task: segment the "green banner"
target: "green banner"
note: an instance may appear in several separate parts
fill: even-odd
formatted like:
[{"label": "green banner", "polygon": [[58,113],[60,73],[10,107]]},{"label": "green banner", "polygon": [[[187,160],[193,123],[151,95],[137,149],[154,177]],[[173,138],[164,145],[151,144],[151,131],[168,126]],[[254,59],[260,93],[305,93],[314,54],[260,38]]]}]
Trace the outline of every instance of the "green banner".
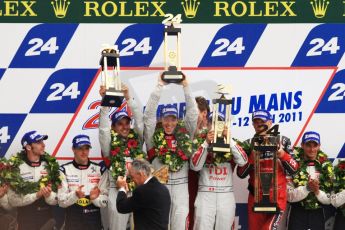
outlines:
[{"label": "green banner", "polygon": [[167,17],[181,17],[183,23],[282,23],[317,23],[330,22],[345,23],[345,0],[295,0],[297,1],[256,0],[149,0],[76,0],[0,0],[0,22],[17,22],[21,23],[34,22],[66,23],[160,23]]}]

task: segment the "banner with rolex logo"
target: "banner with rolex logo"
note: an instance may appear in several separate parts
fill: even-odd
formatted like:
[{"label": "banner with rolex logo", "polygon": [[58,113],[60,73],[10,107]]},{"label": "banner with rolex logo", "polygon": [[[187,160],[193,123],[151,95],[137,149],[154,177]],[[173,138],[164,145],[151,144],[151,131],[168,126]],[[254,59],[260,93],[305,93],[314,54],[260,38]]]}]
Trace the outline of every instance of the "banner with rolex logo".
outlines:
[{"label": "banner with rolex logo", "polygon": [[176,15],[181,14],[185,23],[284,23],[307,23],[344,22],[345,14],[345,2],[342,0],[306,0],[302,1],[290,0],[264,0],[260,1],[254,0],[145,0],[136,1],[122,0],[9,0],[4,0],[0,2],[0,21],[17,23],[21,22],[25,23],[30,22],[43,23],[134,23],[138,22],[145,23],[160,23],[164,17],[168,14]]},{"label": "banner with rolex logo", "polygon": [[[181,20],[181,38],[182,70],[187,76],[194,96],[202,95],[209,99],[214,98],[217,84],[231,84],[234,103],[232,110],[232,136],[243,140],[252,136],[251,113],[256,109],[262,108],[270,110],[282,134],[290,137],[294,145],[299,145],[304,131],[313,130],[320,133],[322,148],[332,159],[345,158],[345,139],[343,133],[345,126],[345,2],[328,0],[284,1],[230,1],[184,0],[146,1],[46,0],[26,1],[6,0],[0,2],[0,28],[2,32],[0,47],[0,157],[7,157],[21,149],[20,141],[25,131],[34,130],[50,135],[46,145],[47,150],[63,161],[72,159],[71,140],[77,133],[90,135],[93,146],[90,157],[95,160],[101,159],[97,128],[100,99],[98,91],[101,80],[99,67],[100,50],[103,44],[117,45],[120,51],[122,81],[129,85],[131,94],[143,109],[164,65],[163,48],[163,20]],[[182,88],[176,85],[169,85],[162,94],[160,105],[173,104],[178,108],[180,118],[184,117],[185,105]],[[236,180],[236,198],[238,203],[236,226],[246,230],[246,182]],[[127,109],[126,102],[119,108],[113,108],[109,114],[118,109]]]}]

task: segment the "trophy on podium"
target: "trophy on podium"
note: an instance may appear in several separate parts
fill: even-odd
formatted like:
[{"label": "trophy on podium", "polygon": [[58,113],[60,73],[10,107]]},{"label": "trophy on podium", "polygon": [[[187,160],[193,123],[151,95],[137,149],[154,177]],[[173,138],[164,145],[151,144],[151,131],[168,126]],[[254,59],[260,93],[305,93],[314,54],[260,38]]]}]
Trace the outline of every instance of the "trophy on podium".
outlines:
[{"label": "trophy on podium", "polygon": [[[168,83],[179,83],[184,80],[185,77],[181,70],[181,63],[180,44],[180,40],[181,28],[178,27],[178,23],[172,22],[169,23],[165,25],[164,34],[164,60],[165,66],[164,71],[162,75],[162,80]],[[172,39],[174,39],[175,47],[174,45],[170,43],[168,45],[168,39],[171,42]]]},{"label": "trophy on podium", "polygon": [[[227,95],[229,99],[230,95],[231,91],[230,86],[218,85],[217,93],[222,95],[219,99],[213,99],[213,108],[212,125],[212,129],[215,133],[213,142],[210,146],[210,151],[214,152],[214,153],[218,152],[223,153],[227,153],[231,152],[230,147],[230,119],[232,100],[228,99],[224,96]],[[225,111],[224,112],[224,119],[221,118],[219,110],[220,106],[224,106]],[[223,133],[225,125],[227,128],[227,134],[225,139]]]},{"label": "trophy on podium", "polygon": [[102,68],[101,77],[102,85],[106,87],[105,95],[102,99],[101,104],[102,106],[117,107],[121,106],[122,102],[124,98],[124,95],[121,89],[121,80],[119,75],[120,69],[119,51],[117,46],[106,46],[101,50],[101,55],[100,64]]},{"label": "trophy on podium", "polygon": [[[253,211],[263,213],[278,213],[280,210],[278,206],[277,199],[277,175],[278,165],[277,152],[279,148],[280,144],[280,136],[278,131],[279,127],[278,125],[273,126],[271,129],[267,130],[267,126],[264,124],[264,134],[257,135],[253,137],[251,145],[253,150],[254,158],[254,172],[255,178],[254,195],[255,203],[254,201]],[[261,156],[265,155],[265,161],[260,163]],[[260,194],[260,190],[262,191],[262,195]],[[272,189],[272,195],[270,194]]]}]

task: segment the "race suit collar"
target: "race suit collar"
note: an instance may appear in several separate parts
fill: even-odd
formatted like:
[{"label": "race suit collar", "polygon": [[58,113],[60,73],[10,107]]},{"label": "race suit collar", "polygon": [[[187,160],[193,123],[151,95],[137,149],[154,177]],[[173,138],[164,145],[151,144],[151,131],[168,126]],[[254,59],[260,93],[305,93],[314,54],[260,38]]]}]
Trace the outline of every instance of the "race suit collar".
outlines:
[{"label": "race suit collar", "polygon": [[42,157],[41,156],[38,162],[33,162],[29,160],[26,154],[24,156],[24,159],[23,159],[25,163],[32,167],[38,167],[40,166],[42,161]]},{"label": "race suit collar", "polygon": [[75,161],[75,158],[73,161],[73,166],[76,168],[81,170],[88,169],[88,168],[90,164],[90,160],[87,161],[89,162],[85,165],[79,164]]}]

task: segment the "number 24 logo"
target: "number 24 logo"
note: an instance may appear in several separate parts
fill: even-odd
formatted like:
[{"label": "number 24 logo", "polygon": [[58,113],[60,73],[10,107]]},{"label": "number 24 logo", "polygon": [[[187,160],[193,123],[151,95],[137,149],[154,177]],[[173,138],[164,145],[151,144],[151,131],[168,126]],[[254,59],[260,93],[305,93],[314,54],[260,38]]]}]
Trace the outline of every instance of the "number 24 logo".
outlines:
[{"label": "number 24 logo", "polygon": [[34,38],[29,41],[28,44],[33,46],[28,49],[25,54],[25,56],[36,56],[41,54],[41,52],[49,52],[49,54],[55,54],[58,49],[59,51],[59,46],[57,46],[57,37],[51,37],[48,41],[44,43],[44,41],[40,38]]}]

